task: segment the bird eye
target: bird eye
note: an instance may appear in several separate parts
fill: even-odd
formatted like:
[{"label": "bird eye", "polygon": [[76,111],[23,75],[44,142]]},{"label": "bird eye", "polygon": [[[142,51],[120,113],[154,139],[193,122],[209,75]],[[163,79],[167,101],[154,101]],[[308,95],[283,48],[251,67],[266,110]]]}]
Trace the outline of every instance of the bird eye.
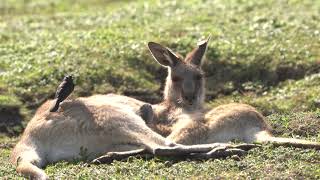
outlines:
[{"label": "bird eye", "polygon": [[172,76],[172,81],[177,82],[178,82],[182,80],[183,79],[177,76]]}]

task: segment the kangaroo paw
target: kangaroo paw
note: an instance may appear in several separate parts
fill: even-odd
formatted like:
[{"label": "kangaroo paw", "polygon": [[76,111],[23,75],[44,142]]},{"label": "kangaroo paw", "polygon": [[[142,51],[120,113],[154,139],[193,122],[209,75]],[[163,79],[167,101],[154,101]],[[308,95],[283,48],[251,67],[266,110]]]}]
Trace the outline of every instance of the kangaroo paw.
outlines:
[{"label": "kangaroo paw", "polygon": [[246,151],[242,150],[243,149],[231,148],[219,147],[217,148],[216,148],[207,153],[200,153],[192,154],[191,157],[197,159],[211,159],[224,158],[236,155],[237,156],[242,156],[246,154]]},{"label": "kangaroo paw", "polygon": [[154,114],[152,107],[150,104],[146,104],[142,105],[138,111],[136,113],[147,123],[151,122],[153,120]]},{"label": "kangaroo paw", "polygon": [[97,158],[90,162],[93,164],[108,164],[112,162],[113,162],[114,158],[112,153],[108,153],[105,155],[101,156]]},{"label": "kangaroo paw", "polygon": [[145,149],[138,149],[136,150],[120,152],[109,152],[106,154],[97,158],[90,162],[93,164],[106,164],[111,163],[115,160],[122,160],[127,158],[131,156],[133,156],[147,154],[147,150]]},{"label": "kangaroo paw", "polygon": [[217,157],[215,158],[223,157],[229,157],[227,156],[237,155],[241,156],[245,154],[247,152],[243,150],[238,148],[225,148],[221,147],[223,148],[216,148],[207,153],[206,154],[211,158]]}]

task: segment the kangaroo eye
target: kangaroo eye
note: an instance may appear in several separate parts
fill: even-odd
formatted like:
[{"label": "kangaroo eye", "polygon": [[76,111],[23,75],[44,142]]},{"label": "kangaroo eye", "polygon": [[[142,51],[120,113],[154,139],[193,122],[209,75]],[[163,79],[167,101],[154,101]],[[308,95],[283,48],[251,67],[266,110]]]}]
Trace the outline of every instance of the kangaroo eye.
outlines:
[{"label": "kangaroo eye", "polygon": [[182,80],[183,79],[177,76],[172,76],[172,81],[177,82],[178,82]]}]

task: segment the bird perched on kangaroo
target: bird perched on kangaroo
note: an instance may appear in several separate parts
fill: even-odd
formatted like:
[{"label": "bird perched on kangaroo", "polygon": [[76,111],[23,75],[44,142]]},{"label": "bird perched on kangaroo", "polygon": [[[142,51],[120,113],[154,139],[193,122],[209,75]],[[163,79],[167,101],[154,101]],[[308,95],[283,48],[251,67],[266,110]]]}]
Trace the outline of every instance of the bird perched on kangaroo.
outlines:
[{"label": "bird perched on kangaroo", "polygon": [[[187,156],[193,158],[216,158],[242,154],[247,150],[256,146],[251,144],[233,145],[225,143],[217,143],[202,145],[196,145],[188,146],[175,143],[168,140],[152,130],[147,126],[145,122],[138,114],[145,113],[144,118],[152,118],[153,114],[149,114],[152,106],[142,103],[142,107],[133,101],[123,101],[115,100],[112,95],[95,95],[88,97],[81,97],[74,99],[64,100],[72,91],[74,85],[70,86],[70,77],[64,79],[57,91],[57,95],[55,100],[49,100],[39,107],[34,116],[29,122],[23,133],[21,138],[14,148],[11,154],[11,162],[16,165],[16,170],[23,175],[32,179],[48,179],[46,173],[41,169],[48,164],[62,160],[71,161],[81,157],[81,153],[85,148],[87,160],[93,160],[106,162],[110,162],[114,159],[122,159],[132,155],[144,153],[160,156]],[[51,112],[51,108],[52,104],[58,104],[59,111]],[[107,154],[100,159],[99,156]]]},{"label": "bird perched on kangaroo", "polygon": [[[147,115],[142,116],[151,118],[146,118],[146,123],[151,129],[165,137],[172,142],[183,144],[202,144],[218,142],[228,142],[234,140],[243,141],[249,143],[255,142],[262,143],[271,143],[275,145],[320,149],[320,143],[299,139],[274,137],[271,132],[271,129],[264,116],[253,107],[247,104],[233,103],[218,106],[212,109],[208,108],[204,108],[205,86],[205,78],[204,73],[201,68],[203,60],[210,38],[199,42],[196,48],[191,51],[184,59],[175,53],[170,49],[154,42],[149,42],[148,47],[154,59],[161,65],[168,69],[168,73],[163,94],[163,101],[152,106],[154,112],[146,111]],[[112,94],[114,101],[133,101],[138,107],[145,103],[128,97]]]},{"label": "bird perched on kangaroo", "polygon": [[235,139],[247,142],[270,142],[278,145],[320,149],[320,143],[290,138],[280,138],[272,136],[269,126],[262,115],[254,108],[248,105],[235,103],[219,106],[212,109],[203,109],[205,91],[204,86],[204,74],[201,68],[202,61],[209,39],[200,42],[196,48],[183,59],[168,48],[153,42],[147,43],[150,51],[157,62],[168,69],[163,102],[152,106],[152,108],[145,103],[129,97],[111,94],[107,95],[95,95],[88,97],[82,97],[71,100],[65,100],[60,105],[60,110],[53,113],[49,111],[54,101],[49,100],[39,107],[34,116],[28,124],[20,140],[12,151],[11,158],[12,163],[16,165],[17,171],[25,176],[37,179],[49,179],[41,168],[60,160],[72,160],[79,157],[81,149],[87,150],[89,160],[98,158],[102,155],[107,153],[106,158],[116,159],[147,152],[154,155],[185,155],[203,158],[217,157],[217,152],[224,152],[223,156],[242,153],[241,149],[247,150],[255,146],[250,144],[238,145],[232,145],[225,143]]},{"label": "bird perched on kangaroo", "polygon": [[52,108],[50,108],[50,112],[56,112],[58,110],[60,103],[66,99],[72,92],[74,90],[74,86],[73,79],[71,75],[67,75],[69,76],[65,76],[63,80],[59,86],[58,87],[56,91],[54,102]]}]

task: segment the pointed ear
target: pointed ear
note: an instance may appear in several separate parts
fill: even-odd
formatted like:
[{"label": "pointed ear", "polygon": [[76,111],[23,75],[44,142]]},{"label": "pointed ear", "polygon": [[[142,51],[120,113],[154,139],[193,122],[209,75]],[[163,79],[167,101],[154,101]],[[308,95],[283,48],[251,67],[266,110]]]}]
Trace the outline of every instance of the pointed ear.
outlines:
[{"label": "pointed ear", "polygon": [[203,40],[197,43],[198,47],[197,47],[190,52],[186,57],[185,61],[188,62],[189,62],[195,65],[200,66],[201,66],[202,60],[207,48],[208,43],[211,37],[210,35],[206,40]]},{"label": "pointed ear", "polygon": [[148,45],[148,47],[152,55],[157,62],[161,65],[166,66],[173,67],[178,63],[179,59],[177,55],[171,50],[170,49],[159,44],[154,42],[149,42]]}]

